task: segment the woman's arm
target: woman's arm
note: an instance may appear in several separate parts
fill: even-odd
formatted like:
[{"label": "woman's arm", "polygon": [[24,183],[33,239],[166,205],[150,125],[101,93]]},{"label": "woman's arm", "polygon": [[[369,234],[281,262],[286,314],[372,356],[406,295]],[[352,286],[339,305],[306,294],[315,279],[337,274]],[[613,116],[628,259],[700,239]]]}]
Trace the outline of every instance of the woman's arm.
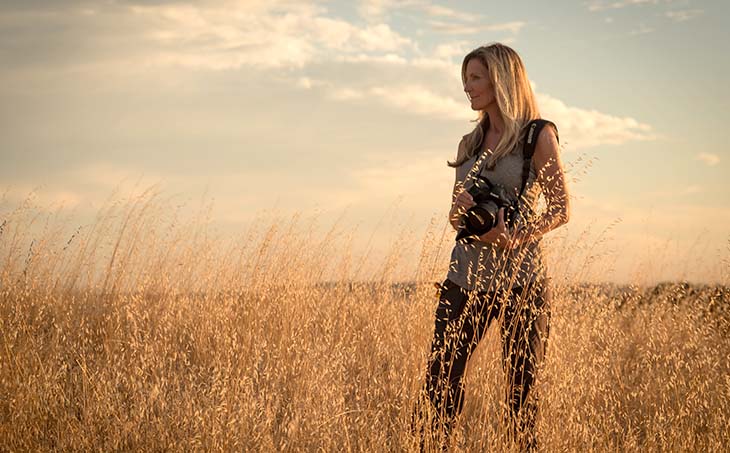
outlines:
[{"label": "woman's arm", "polygon": [[570,216],[570,200],[563,167],[560,157],[558,141],[553,127],[544,127],[539,135],[533,159],[533,164],[536,170],[537,180],[543,191],[547,207],[544,213],[528,225],[526,229],[520,230],[513,235],[513,246],[537,240],[550,231],[568,223]]},{"label": "woman's arm", "polygon": [[460,224],[462,214],[459,212],[459,208],[456,203],[456,199],[458,194],[460,190],[460,185],[457,181],[454,186],[452,194],[452,198],[451,207],[449,213],[449,222],[454,229],[458,231]]},{"label": "woman's arm", "polygon": [[[456,176],[452,196],[451,207],[449,213],[449,222],[454,229],[458,231],[461,221],[461,217],[468,208],[475,205],[468,192],[464,192],[463,184]],[[464,136],[460,141],[457,148],[457,162],[466,152],[466,142]]]}]

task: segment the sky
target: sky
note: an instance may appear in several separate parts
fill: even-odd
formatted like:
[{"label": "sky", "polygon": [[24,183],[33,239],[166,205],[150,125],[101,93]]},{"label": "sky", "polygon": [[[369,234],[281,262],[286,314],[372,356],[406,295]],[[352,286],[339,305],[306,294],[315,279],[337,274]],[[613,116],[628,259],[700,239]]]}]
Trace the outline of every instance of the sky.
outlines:
[{"label": "sky", "polygon": [[491,42],[510,44],[523,58],[543,117],[557,123],[572,201],[571,223],[549,234],[557,248],[553,258],[559,271],[562,250],[586,249],[606,262],[584,278],[625,283],[649,280],[727,281],[730,275],[730,156],[726,136],[730,44],[727,1],[649,0],[525,2],[389,0],[337,1],[96,1],[4,0],[0,5],[0,193],[0,214],[32,194],[44,210],[62,204],[85,216],[95,213],[116,187],[129,192],[153,184],[188,201],[204,195],[215,201],[211,219],[225,232],[236,234],[268,212],[287,217],[296,211],[317,216],[324,225],[340,220],[383,245],[411,224],[413,250],[420,246],[424,229],[433,221],[445,225],[455,173],[445,162],[454,158],[459,140],[474,127],[475,112],[470,109],[460,79],[461,58],[472,49]]}]

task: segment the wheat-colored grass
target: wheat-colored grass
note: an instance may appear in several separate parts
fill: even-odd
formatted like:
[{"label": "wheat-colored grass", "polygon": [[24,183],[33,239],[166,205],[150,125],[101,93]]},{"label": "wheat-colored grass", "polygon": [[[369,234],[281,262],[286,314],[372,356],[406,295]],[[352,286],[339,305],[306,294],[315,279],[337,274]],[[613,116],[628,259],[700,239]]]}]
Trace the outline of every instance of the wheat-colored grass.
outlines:
[{"label": "wheat-colored grass", "polygon": [[[410,411],[423,380],[437,300],[432,282],[444,277],[451,238],[440,219],[434,220],[420,243],[408,234],[399,235],[386,258],[374,261],[351,252],[356,233],[337,224],[321,233],[314,220],[300,217],[253,223],[250,229],[231,240],[211,230],[204,208],[195,218],[184,220],[170,202],[151,189],[135,198],[110,200],[91,223],[78,226],[56,212],[47,216],[29,201],[0,214],[0,451],[414,451],[416,444],[408,430]],[[567,256],[582,260],[581,273],[555,280],[552,323],[546,362],[537,385],[540,396],[539,438],[543,451],[727,451],[730,440],[730,295],[726,286],[666,285],[651,287],[579,284],[586,273],[602,271],[588,245],[561,243]],[[502,380],[497,329],[491,329],[468,367],[466,404],[457,429],[454,451],[509,451],[498,421]],[[404,264],[403,249],[415,249],[415,271]]]}]

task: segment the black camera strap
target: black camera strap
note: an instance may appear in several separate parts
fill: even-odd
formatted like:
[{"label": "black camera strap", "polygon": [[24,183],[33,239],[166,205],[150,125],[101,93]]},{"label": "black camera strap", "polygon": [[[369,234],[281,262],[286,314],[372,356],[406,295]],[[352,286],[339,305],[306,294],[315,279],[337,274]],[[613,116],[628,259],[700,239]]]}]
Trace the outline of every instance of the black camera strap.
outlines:
[{"label": "black camera strap", "polygon": [[518,199],[521,201],[525,191],[533,155],[535,151],[537,140],[542,129],[548,124],[552,125],[556,132],[556,139],[557,137],[557,127],[550,121],[542,119],[537,119],[529,122],[526,132],[523,149],[523,158],[522,181]]}]

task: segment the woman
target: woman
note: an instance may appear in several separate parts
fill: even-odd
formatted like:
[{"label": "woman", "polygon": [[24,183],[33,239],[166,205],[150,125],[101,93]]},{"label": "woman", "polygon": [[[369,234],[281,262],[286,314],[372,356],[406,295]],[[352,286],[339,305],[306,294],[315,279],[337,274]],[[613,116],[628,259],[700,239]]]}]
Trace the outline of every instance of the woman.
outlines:
[{"label": "woman", "polygon": [[[534,425],[537,408],[535,396],[530,393],[547,346],[550,313],[549,286],[540,246],[541,237],[569,220],[569,198],[559,152],[557,130],[551,122],[543,122],[536,140],[528,135],[535,131],[532,121],[541,117],[522,61],[514,50],[502,44],[496,43],[477,48],[465,56],[462,66],[462,81],[473,110],[479,111],[479,122],[475,129],[461,139],[455,161],[448,164],[457,170],[449,221],[461,238],[454,246],[447,278],[440,288],[433,340],[424,389],[415,413],[414,428],[429,427],[428,431],[446,448],[455,419],[462,411],[464,390],[462,380],[468,359],[495,318],[501,325],[507,408],[504,420],[510,438],[519,442],[523,449],[535,449]],[[505,208],[500,208],[493,226],[481,235],[465,228],[465,220],[474,206],[477,181],[485,179],[501,187],[510,204],[517,206],[516,215],[505,215]],[[538,197],[542,191],[547,206],[540,215],[535,214]],[[524,153],[526,142],[534,146],[534,154]]]}]

